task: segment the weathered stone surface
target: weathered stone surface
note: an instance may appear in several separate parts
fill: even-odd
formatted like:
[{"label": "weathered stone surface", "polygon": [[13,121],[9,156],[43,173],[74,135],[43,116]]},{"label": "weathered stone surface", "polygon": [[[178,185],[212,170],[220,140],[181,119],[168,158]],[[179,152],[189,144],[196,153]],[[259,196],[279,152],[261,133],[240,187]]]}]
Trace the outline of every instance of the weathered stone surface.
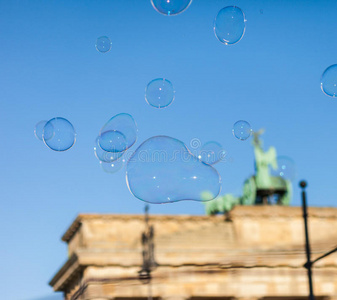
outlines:
[{"label": "weathered stone surface", "polygon": [[[142,283],[137,276],[142,264],[141,235],[145,228],[144,217],[137,215],[79,215],[62,239],[68,243],[69,259],[52,280],[51,284],[55,290],[64,291],[68,300],[80,294],[82,299],[147,298],[150,290],[153,297],[168,300],[174,300],[222,297],[226,299],[279,299],[274,297],[286,297],[292,299],[308,296],[307,274],[303,266],[305,261],[303,224],[301,208],[297,207],[263,206],[237,206],[226,219],[222,216],[150,216],[150,222],[155,228],[155,257],[159,266],[152,274],[151,286]],[[309,208],[309,226],[313,259],[331,249],[337,244],[337,208]],[[313,270],[315,295],[333,297],[337,298],[337,253],[318,262]]]}]

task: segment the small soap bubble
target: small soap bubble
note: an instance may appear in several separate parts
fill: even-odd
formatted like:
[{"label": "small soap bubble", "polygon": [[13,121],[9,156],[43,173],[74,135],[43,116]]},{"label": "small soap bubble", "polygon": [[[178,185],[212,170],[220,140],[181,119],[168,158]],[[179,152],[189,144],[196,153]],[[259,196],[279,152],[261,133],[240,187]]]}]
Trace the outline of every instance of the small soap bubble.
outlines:
[{"label": "small soap bubble", "polygon": [[45,125],[48,122],[44,120],[39,122],[35,125],[34,132],[34,134],[37,139],[41,141],[43,141],[43,136],[42,138],[43,130],[43,129]]},{"label": "small soap bubble", "polygon": [[192,0],[151,0],[152,5],[156,11],[164,15],[170,16],[179,14],[186,10],[192,2]]},{"label": "small soap bubble", "polygon": [[234,125],[232,131],[233,135],[238,139],[243,141],[248,139],[251,135],[252,133],[252,129],[250,125],[247,121],[242,120],[238,120]]},{"label": "small soap bubble", "polygon": [[296,177],[296,166],[294,161],[290,158],[286,156],[278,156],[277,159],[277,166],[278,166],[276,170],[271,170],[271,175],[275,176],[279,176],[285,179],[286,180],[293,181]]},{"label": "small soap bubble", "polygon": [[201,148],[198,157],[200,159],[204,162],[211,165],[215,164],[226,157],[226,153],[222,146],[218,142],[212,141],[204,144]]},{"label": "small soap bubble", "polygon": [[112,174],[117,172],[122,169],[122,168],[124,164],[124,160],[123,159],[119,159],[112,162],[106,162],[100,161],[100,165],[101,167],[104,172]]},{"label": "small soap bubble", "polygon": [[227,6],[220,10],[217,15],[214,22],[214,31],[215,35],[220,42],[229,45],[235,44],[241,40],[245,32],[245,16],[243,12],[239,7],[233,6]]},{"label": "small soap bubble", "polygon": [[95,141],[94,152],[95,155],[97,159],[103,162],[107,162],[110,163],[117,160],[118,159],[125,153],[123,152],[108,152],[103,150],[99,145],[99,137],[97,137]]},{"label": "small soap bubble", "polygon": [[331,97],[336,97],[337,95],[337,64],[333,65],[332,65],[325,70],[322,75],[321,80],[321,88],[323,92],[327,95]]},{"label": "small soap bubble", "polygon": [[169,80],[163,78],[159,78],[151,81],[147,86],[145,92],[145,99],[149,105],[150,105],[156,108],[164,108],[170,105],[173,101],[175,97],[175,93],[174,88],[172,84]]},{"label": "small soap bubble", "polygon": [[106,131],[101,134],[98,139],[99,146],[105,151],[110,152],[123,152],[127,149],[127,145],[126,138],[121,132],[113,130],[109,131]]},{"label": "small soap bubble", "polygon": [[[120,133],[124,136],[126,145],[124,150],[121,150],[123,151],[128,149],[136,142],[137,138],[137,131],[138,131],[136,123],[131,115],[126,113],[120,113],[111,118],[102,128],[100,131],[99,136],[101,137],[106,132],[111,131],[115,131]],[[122,149],[122,147],[118,146],[118,142],[115,148],[116,149]],[[110,152],[110,151],[104,149],[109,149],[108,145],[107,147],[104,146],[103,150]],[[110,133],[109,135],[114,135]],[[110,144],[110,149],[112,148]],[[121,151],[116,151],[116,152],[120,152]]]},{"label": "small soap bubble", "polygon": [[[191,153],[183,142],[174,138],[166,136],[155,136],[147,140],[140,145],[130,158],[127,164],[127,182],[130,192],[137,198],[143,201],[153,203],[170,203],[184,200],[205,201],[212,200],[220,193],[221,187],[221,178],[217,171],[211,166],[201,161]],[[211,198],[203,199],[202,193],[209,190]]]},{"label": "small soap bubble", "polygon": [[96,46],[95,44],[97,51],[98,51],[102,53],[106,53],[110,51],[112,43],[109,37],[105,36],[100,36],[102,37],[97,38],[96,42]]},{"label": "small soap bubble", "polygon": [[61,117],[57,117],[48,121],[44,126],[42,135],[44,143],[51,149],[55,151],[65,151],[71,148],[75,143],[76,139],[76,135],[75,130],[73,126],[67,119]]}]

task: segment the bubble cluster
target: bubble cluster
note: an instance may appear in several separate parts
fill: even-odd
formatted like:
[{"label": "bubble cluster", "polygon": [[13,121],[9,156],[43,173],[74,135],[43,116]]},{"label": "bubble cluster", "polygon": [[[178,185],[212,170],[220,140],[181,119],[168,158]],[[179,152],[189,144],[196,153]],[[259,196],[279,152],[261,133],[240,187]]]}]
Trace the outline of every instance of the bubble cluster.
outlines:
[{"label": "bubble cluster", "polygon": [[[102,128],[99,133],[100,141],[100,146],[104,139],[107,145],[105,149],[102,149],[109,152],[119,152],[124,151],[128,149],[136,142],[137,136],[137,130],[138,132],[137,126],[133,118],[130,114],[124,113],[120,113],[111,118]],[[122,136],[124,136],[125,142],[125,146],[123,140]],[[114,151],[110,151],[110,149]]]},{"label": "bubble cluster", "polygon": [[65,151],[71,148],[75,143],[76,139],[76,135],[75,130],[73,126],[67,119],[61,117],[57,117],[48,121],[44,126],[42,132],[42,139],[47,147],[55,151]]},{"label": "bubble cluster", "polygon": [[212,141],[204,144],[201,148],[198,157],[200,159],[204,162],[211,165],[215,164],[223,159],[226,155],[226,153],[222,146],[218,142]]},{"label": "bubble cluster", "polygon": [[151,0],[151,3],[155,10],[160,13],[164,15],[170,16],[179,14],[186,10],[192,2],[192,0]]},{"label": "bubble cluster", "polygon": [[168,106],[173,102],[175,95],[175,93],[174,88],[172,84],[169,80],[162,78],[157,78],[148,83],[148,84],[145,91],[145,99],[149,105],[150,105],[156,108],[164,108]]},{"label": "bubble cluster", "polygon": [[108,152],[103,150],[99,145],[99,137],[97,137],[95,141],[94,152],[95,155],[98,160],[100,161],[109,163],[114,161],[121,157],[123,154],[123,152]]},{"label": "bubble cluster", "polygon": [[326,69],[323,73],[321,77],[321,88],[323,92],[327,95],[331,97],[336,97],[337,95],[337,64],[333,65],[332,65]]},{"label": "bubble cluster", "polygon": [[102,53],[106,53],[110,51],[112,43],[109,37],[105,36],[100,36],[102,37],[97,38],[95,48],[96,46],[96,50]]},{"label": "bubble cluster", "polygon": [[294,161],[290,158],[286,156],[278,156],[277,159],[277,166],[278,166],[276,170],[271,170],[271,174],[274,176],[279,176],[285,179],[286,180],[293,181],[296,177],[296,166]]},{"label": "bubble cluster", "polygon": [[123,152],[127,149],[127,145],[126,138],[121,132],[113,130],[103,132],[98,139],[98,143],[101,149],[108,152]]},{"label": "bubble cluster", "polygon": [[[211,166],[202,162],[196,157],[192,155],[184,143],[177,139],[166,136],[155,136],[147,140],[140,145],[130,158],[127,165],[127,182],[130,192],[137,198],[143,201],[154,203],[170,203],[185,200],[204,201],[212,200],[220,193],[221,185],[220,174]],[[209,191],[212,196],[208,199],[203,199],[201,194],[205,191]]]},{"label": "bubble cluster", "polygon": [[228,6],[221,9],[218,13],[215,19],[214,24],[214,31],[215,35],[220,42],[229,45],[235,44],[241,40],[245,32],[245,16],[243,12],[239,7],[233,6]]},{"label": "bubble cluster", "polygon": [[242,120],[238,120],[234,125],[232,131],[233,135],[238,139],[242,141],[246,140],[250,137],[252,133],[252,129],[250,124],[246,121]]}]

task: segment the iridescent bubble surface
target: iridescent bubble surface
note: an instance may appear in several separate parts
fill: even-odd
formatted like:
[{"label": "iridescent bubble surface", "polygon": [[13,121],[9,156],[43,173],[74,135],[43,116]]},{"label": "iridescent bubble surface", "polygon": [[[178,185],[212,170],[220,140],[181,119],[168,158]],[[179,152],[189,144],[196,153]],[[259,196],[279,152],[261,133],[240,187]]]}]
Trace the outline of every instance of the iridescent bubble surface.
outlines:
[{"label": "iridescent bubble surface", "polygon": [[198,157],[200,159],[204,162],[211,165],[216,163],[225,158],[226,154],[226,153],[222,146],[218,142],[212,141],[204,144],[201,148]]},{"label": "iridescent bubble surface", "polygon": [[50,120],[45,124],[42,135],[44,143],[51,149],[55,151],[65,151],[71,148],[75,144],[76,136],[75,130],[73,126],[67,119],[61,117],[57,117]]},{"label": "iridescent bubble surface", "polygon": [[123,133],[114,130],[110,130],[104,132],[99,136],[98,141],[99,146],[105,151],[110,152],[122,152],[126,150],[127,149],[127,145],[126,138]]},{"label": "iridescent bubble surface", "polygon": [[[124,113],[120,113],[111,118],[102,128],[99,135],[101,137],[106,132],[111,131],[115,131],[120,133],[125,136],[126,145],[124,150],[123,151],[128,149],[136,142],[137,138],[137,130],[138,132],[137,126],[133,118],[130,114]],[[121,149],[117,142],[117,145],[115,145],[115,149]],[[109,149],[109,147],[104,147],[103,150],[107,151],[109,151],[104,149]],[[110,149],[113,148],[110,144]]]},{"label": "iridescent bubble surface", "polygon": [[323,92],[327,95],[331,97],[336,97],[337,95],[337,64],[333,65],[332,65],[325,70],[322,75],[321,80],[321,88]]},{"label": "iridescent bubble surface", "polygon": [[232,131],[233,135],[238,139],[243,141],[248,139],[251,135],[252,134],[252,130],[251,126],[248,122],[243,120],[238,120],[234,125]]},{"label": "iridescent bubble surface", "polygon": [[[221,178],[217,171],[211,166],[201,161],[196,157],[192,155],[184,143],[177,139],[166,136],[155,136],[147,140],[140,145],[130,158],[127,165],[127,182],[130,192],[137,198],[143,201],[154,203],[170,203],[185,200],[206,201],[214,199],[220,193],[221,187]],[[202,199],[202,192],[209,191],[212,196],[208,199]]]},{"label": "iridescent bubble surface", "polygon": [[153,80],[147,85],[145,92],[145,98],[148,104],[156,108],[164,108],[168,106],[173,102],[175,95],[175,93],[174,88],[172,84],[169,80],[162,78],[158,78]]},{"label": "iridescent bubble surface", "polygon": [[43,136],[42,138],[43,130],[43,129],[45,125],[48,122],[44,120],[39,122],[35,125],[34,132],[34,134],[37,139],[41,141],[43,141]]},{"label": "iridescent bubble surface", "polygon": [[119,158],[125,153],[123,152],[110,152],[104,151],[99,145],[99,141],[98,143],[99,137],[95,140],[94,153],[97,159],[103,162],[111,162],[115,161]]},{"label": "iridescent bubble surface", "polygon": [[214,31],[215,35],[219,41],[227,45],[235,44],[241,40],[245,32],[245,22],[246,22],[244,14],[240,8],[235,6],[227,6],[220,10],[217,15],[214,22]]},{"label": "iridescent bubble surface", "polygon": [[96,50],[102,53],[110,52],[112,43],[109,37],[105,36],[100,36],[102,37],[97,38],[95,48],[96,46]]},{"label": "iridescent bubble surface", "polygon": [[176,15],[186,10],[192,2],[192,0],[151,0],[151,3],[155,10],[160,13],[169,16]]},{"label": "iridescent bubble surface", "polygon": [[286,156],[278,156],[277,159],[277,164],[278,166],[276,170],[271,170],[271,174],[274,176],[279,176],[287,180],[293,181],[296,177],[296,166],[294,161],[290,158]]},{"label": "iridescent bubble surface", "polygon": [[100,165],[101,167],[104,172],[112,174],[117,172],[122,169],[122,168],[124,164],[124,160],[123,159],[119,159],[112,162],[106,162],[100,161]]}]

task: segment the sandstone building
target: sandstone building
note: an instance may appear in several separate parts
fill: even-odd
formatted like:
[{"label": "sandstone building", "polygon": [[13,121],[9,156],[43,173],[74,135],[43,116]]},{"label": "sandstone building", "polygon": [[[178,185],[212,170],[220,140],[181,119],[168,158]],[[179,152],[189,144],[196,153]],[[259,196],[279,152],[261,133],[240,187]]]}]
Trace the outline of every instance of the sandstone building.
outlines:
[{"label": "sandstone building", "polygon": [[[158,266],[152,273],[151,283],[139,281],[138,273],[142,264],[142,252],[141,235],[145,228],[144,215],[79,215],[69,228],[62,238],[68,245],[68,259],[50,282],[55,291],[63,291],[66,299],[88,299],[145,300],[149,298],[156,300],[223,300],[236,299],[255,300],[308,299],[308,287],[306,269],[302,266],[305,262],[304,241],[304,229],[301,208],[282,206],[237,206],[227,216],[150,215],[150,222],[154,227],[155,258]],[[335,247],[337,243],[337,208],[309,208],[309,226],[313,259]],[[313,271],[314,290],[317,300],[327,299],[337,300],[337,252],[315,264]]]}]

